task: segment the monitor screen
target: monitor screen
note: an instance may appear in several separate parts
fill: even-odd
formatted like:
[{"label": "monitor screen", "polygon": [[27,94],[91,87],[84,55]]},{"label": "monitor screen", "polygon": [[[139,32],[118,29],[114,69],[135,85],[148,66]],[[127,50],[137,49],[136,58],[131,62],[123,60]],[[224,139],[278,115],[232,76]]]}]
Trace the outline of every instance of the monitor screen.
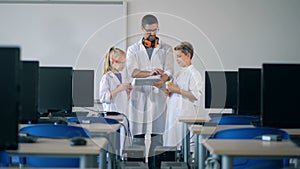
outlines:
[{"label": "monitor screen", "polygon": [[238,75],[238,85],[237,106],[237,111],[238,115],[242,115],[259,116],[261,111],[261,69],[257,68],[239,68]]},{"label": "monitor screen", "polygon": [[237,101],[237,72],[235,71],[206,71],[205,74],[205,108],[231,108],[233,111],[233,113],[236,113]]},{"label": "monitor screen", "polygon": [[39,62],[37,61],[22,61],[21,64],[21,72],[20,76],[21,80],[21,107],[22,107],[20,115],[20,123],[26,124],[31,123],[36,123],[38,119],[38,88],[39,68]]},{"label": "monitor screen", "polygon": [[56,112],[72,111],[72,76],[73,72],[72,67],[40,67],[39,74],[39,104],[38,109],[39,113],[43,114],[47,113]]},{"label": "monitor screen", "polygon": [[1,79],[0,88],[0,108],[1,106],[0,115],[1,122],[0,125],[0,151],[5,150],[11,150],[18,149],[18,126],[19,122],[18,116],[21,108],[19,103],[20,101],[20,96],[19,87],[20,83],[19,79],[20,67],[20,47],[0,47],[0,75]]},{"label": "monitor screen", "polygon": [[300,115],[299,108],[300,100],[299,102],[300,90],[300,64],[263,64],[262,73],[262,113],[261,120],[262,126],[270,127],[283,128],[300,128],[300,121],[299,123]]},{"label": "monitor screen", "polygon": [[74,70],[73,73],[73,106],[76,107],[93,107],[94,105],[94,70]]}]

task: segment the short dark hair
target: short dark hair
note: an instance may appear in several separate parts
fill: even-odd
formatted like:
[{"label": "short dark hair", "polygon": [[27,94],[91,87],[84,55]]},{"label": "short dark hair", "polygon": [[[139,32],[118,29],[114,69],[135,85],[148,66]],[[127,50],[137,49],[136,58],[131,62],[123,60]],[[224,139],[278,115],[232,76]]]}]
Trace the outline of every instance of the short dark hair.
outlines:
[{"label": "short dark hair", "polygon": [[175,51],[179,50],[185,54],[186,56],[189,52],[191,55],[191,59],[193,58],[194,50],[192,44],[188,42],[182,42],[174,48]]},{"label": "short dark hair", "polygon": [[142,19],[142,27],[145,27],[147,25],[154,24],[158,24],[158,20],[156,16],[149,14],[147,15],[145,15]]}]

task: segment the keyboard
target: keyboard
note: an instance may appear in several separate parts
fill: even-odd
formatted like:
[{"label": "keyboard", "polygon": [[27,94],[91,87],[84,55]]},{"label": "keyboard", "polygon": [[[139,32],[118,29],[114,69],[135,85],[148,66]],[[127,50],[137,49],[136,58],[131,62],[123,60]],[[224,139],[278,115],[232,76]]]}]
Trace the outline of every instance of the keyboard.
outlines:
[{"label": "keyboard", "polygon": [[210,118],[212,118],[224,116],[234,116],[235,115],[236,117],[236,114],[230,113],[210,113],[208,114]]},{"label": "keyboard", "polygon": [[76,112],[52,112],[51,115],[55,117],[73,117],[82,116],[86,116],[90,113],[87,111],[78,111]]},{"label": "keyboard", "polygon": [[21,143],[33,143],[37,142],[38,137],[32,136],[19,136],[18,140],[20,144]]},{"label": "keyboard", "polygon": [[300,147],[300,135],[290,135],[290,139],[293,143],[299,147]]},{"label": "keyboard", "polygon": [[59,121],[65,121],[67,124],[67,118],[63,117],[41,117],[39,118],[37,123],[40,124],[51,124],[51,123],[53,124]]},{"label": "keyboard", "polygon": [[28,133],[23,132],[19,132],[18,137],[19,135],[18,139],[19,143],[35,143],[37,141],[38,137],[29,135]]}]

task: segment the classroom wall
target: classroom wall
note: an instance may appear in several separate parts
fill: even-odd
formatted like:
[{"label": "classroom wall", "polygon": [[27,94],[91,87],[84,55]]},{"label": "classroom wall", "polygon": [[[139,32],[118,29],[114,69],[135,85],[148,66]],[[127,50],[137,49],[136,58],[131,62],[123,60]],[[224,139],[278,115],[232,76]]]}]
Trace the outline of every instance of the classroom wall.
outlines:
[{"label": "classroom wall", "polygon": [[94,99],[99,99],[99,86],[102,74],[104,56],[110,47],[114,46],[122,48],[126,48],[126,22],[125,18],[126,6],[122,0],[109,0],[111,1],[97,0],[92,1],[76,0],[22,0],[10,1],[0,0],[0,45],[12,45],[21,47],[21,60],[38,60],[41,66],[71,66],[75,69],[90,69],[95,71]]},{"label": "classroom wall", "polygon": [[[177,45],[180,41],[189,41],[194,45],[196,56],[193,61],[196,66],[202,73],[206,70],[236,70],[241,67],[261,67],[262,63],[269,62],[300,63],[300,1],[298,0],[199,0],[127,0],[128,14],[128,25],[127,32],[129,45],[139,39],[141,34],[140,24],[142,16],[148,13],[153,13],[159,18],[160,37],[169,43],[173,46]],[[200,109],[200,114],[207,114],[206,110]]]},{"label": "classroom wall", "polygon": [[[300,51],[300,0],[192,0],[125,0],[125,9],[127,8],[127,17],[114,18],[126,22],[125,30],[125,37],[117,38],[113,38],[120,31],[113,31],[109,27],[119,28],[121,33],[124,29],[124,26],[114,26],[114,22],[100,23],[106,25],[107,31],[100,31],[104,36],[107,42],[106,45],[97,45],[96,41],[82,52],[84,54],[89,54],[93,51],[98,51],[98,46],[101,57],[104,54],[109,46],[123,42],[128,46],[140,39],[141,35],[141,26],[140,28],[141,17],[148,13],[152,13],[158,16],[160,29],[159,34],[160,38],[173,46],[177,45],[181,41],[189,41],[194,45],[195,51],[195,55],[193,59],[193,64],[199,69],[204,77],[204,70],[236,70],[241,67],[260,67],[263,62],[269,62],[300,63],[300,59],[299,55]],[[98,85],[102,70],[101,58],[94,61],[95,59],[90,60],[86,57],[82,57],[81,65],[75,65],[80,68],[93,67],[96,71],[97,81],[95,86],[95,98],[98,98]],[[89,0],[88,2],[98,1],[106,3],[113,2],[117,0]],[[207,111],[201,107],[200,114],[206,114]],[[56,1],[73,2],[73,0],[49,0]],[[24,48],[22,49],[25,54],[31,52]],[[114,36],[110,36],[107,32],[113,32]],[[70,62],[73,66],[75,61],[73,58]],[[112,13],[118,12],[114,10],[108,11]],[[1,36],[5,37],[9,34],[2,34]],[[32,2],[37,1],[44,1],[42,0],[32,0]],[[77,13],[77,14],[80,19],[81,13]],[[176,70],[179,68],[175,62]],[[97,20],[94,16],[91,20]],[[58,60],[62,64],[62,58]],[[31,59],[32,56],[24,57]],[[85,0],[74,0],[79,2]],[[5,2],[5,0],[0,0],[0,2]],[[126,14],[124,11],[121,13]]]}]

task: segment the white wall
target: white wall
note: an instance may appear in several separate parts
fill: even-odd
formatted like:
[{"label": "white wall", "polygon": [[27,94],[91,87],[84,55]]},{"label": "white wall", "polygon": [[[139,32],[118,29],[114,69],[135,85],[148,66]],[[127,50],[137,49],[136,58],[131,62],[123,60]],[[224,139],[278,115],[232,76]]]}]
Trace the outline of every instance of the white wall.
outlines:
[{"label": "white wall", "polygon": [[[261,67],[262,63],[269,62],[300,63],[300,0],[198,0],[128,0],[128,45],[136,41],[141,33],[140,25],[141,17],[147,13],[153,13],[159,18],[160,37],[169,43],[173,46],[177,45],[181,41],[189,41],[194,45],[196,56],[193,61],[197,68],[202,72],[205,70],[236,70],[241,67]],[[208,113],[201,109],[200,113]]]},{"label": "white wall", "polygon": [[127,4],[123,4],[122,0],[109,2],[99,0],[94,2],[93,1],[85,2],[67,0],[45,1],[47,0],[24,1],[6,1],[0,0],[0,45],[16,45],[21,47],[21,60],[38,60],[41,66],[71,66],[75,69],[90,69],[95,70],[95,90],[94,99],[99,98],[99,84],[102,76],[103,62],[105,54],[111,46],[116,46],[122,48],[126,48],[126,17],[124,17]]},{"label": "white wall", "polygon": [[[140,38],[141,32],[140,25],[141,17],[147,13],[153,13],[158,17],[160,25],[160,37],[173,46],[177,45],[180,41],[189,41],[194,45],[195,51],[195,56],[192,61],[202,73],[206,70],[236,70],[240,67],[261,67],[262,62],[287,62],[300,63],[300,0],[150,0],[127,0],[128,17],[108,21],[105,26],[97,25],[104,30],[99,31],[99,37],[107,41],[106,45],[98,46],[99,42],[92,38],[89,40],[90,44],[81,51],[81,55],[88,56],[93,56],[97,51],[99,46],[99,54],[104,53],[111,44],[118,44],[128,39],[127,45],[131,44]],[[57,63],[51,62],[50,64],[68,64],[74,65],[79,68],[91,67],[97,70],[97,82],[101,76],[102,60],[97,57],[81,57],[77,62],[73,59],[68,62],[63,62],[64,58],[56,59]],[[122,38],[113,38],[120,31],[112,31],[111,27],[116,28],[115,23],[120,20],[123,24],[123,20],[127,20],[127,37]],[[23,50],[24,54],[29,53],[24,58],[34,58],[38,55],[30,54],[24,46]],[[113,2],[117,0],[90,0],[88,1]],[[106,17],[105,12],[99,10],[100,18]],[[96,16],[85,21],[91,21],[96,24],[93,20],[97,20]],[[5,37],[9,34],[2,33],[0,37]],[[84,13],[77,13],[76,16],[81,17]],[[4,29],[2,21],[0,32]],[[108,36],[110,31],[114,36]],[[118,12],[111,9],[111,13]],[[41,27],[46,26],[36,23]],[[120,28],[121,33],[125,28]],[[44,1],[42,0],[31,0],[34,1]],[[46,61],[41,64],[48,64]],[[0,2],[5,2],[5,0],[0,0]],[[95,51],[92,55],[90,51]],[[72,0],[63,0],[66,2]],[[67,35],[73,32],[67,32]],[[201,112],[206,113],[203,109]],[[99,90],[96,86],[95,90]]]}]

